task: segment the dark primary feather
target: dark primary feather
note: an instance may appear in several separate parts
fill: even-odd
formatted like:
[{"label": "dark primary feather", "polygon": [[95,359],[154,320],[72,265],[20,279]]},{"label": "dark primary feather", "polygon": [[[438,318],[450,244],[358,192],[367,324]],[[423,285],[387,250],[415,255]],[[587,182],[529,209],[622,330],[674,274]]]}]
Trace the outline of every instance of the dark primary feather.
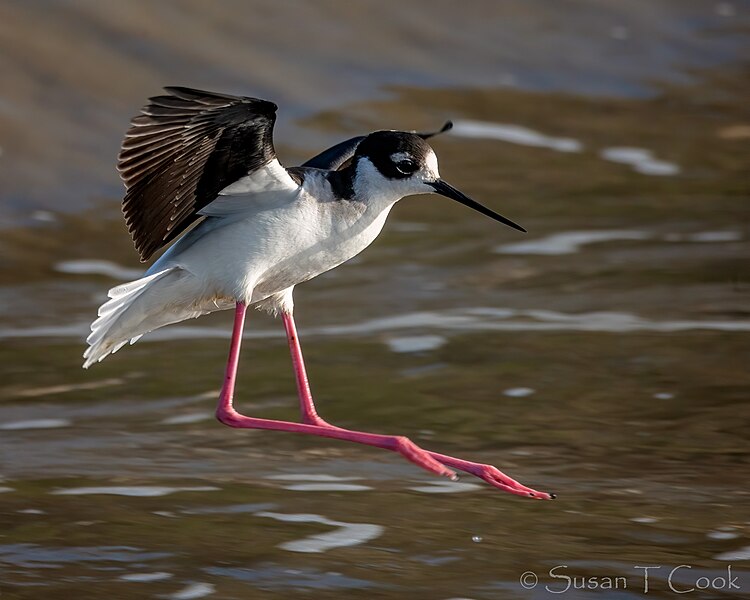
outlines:
[{"label": "dark primary feather", "polygon": [[249,97],[239,97],[179,87],[166,87],[167,95],[153,97],[133,120],[123,142],[118,162],[118,169],[127,189],[123,204],[123,211],[129,231],[142,261],[146,261],[154,252],[175,238],[199,218],[198,211],[214,200],[222,189],[275,158],[272,136],[277,106],[271,102]]}]

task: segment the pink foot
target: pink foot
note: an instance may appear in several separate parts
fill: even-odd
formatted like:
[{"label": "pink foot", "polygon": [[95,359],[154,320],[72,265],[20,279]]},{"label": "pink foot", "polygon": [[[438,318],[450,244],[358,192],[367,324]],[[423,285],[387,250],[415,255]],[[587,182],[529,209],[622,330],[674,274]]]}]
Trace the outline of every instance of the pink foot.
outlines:
[{"label": "pink foot", "polygon": [[537,491],[522,484],[505,474],[494,466],[480,463],[472,462],[433,452],[428,452],[432,457],[445,465],[471,474],[485,481],[491,485],[506,492],[516,495],[538,499],[548,500],[556,498],[555,494]]}]

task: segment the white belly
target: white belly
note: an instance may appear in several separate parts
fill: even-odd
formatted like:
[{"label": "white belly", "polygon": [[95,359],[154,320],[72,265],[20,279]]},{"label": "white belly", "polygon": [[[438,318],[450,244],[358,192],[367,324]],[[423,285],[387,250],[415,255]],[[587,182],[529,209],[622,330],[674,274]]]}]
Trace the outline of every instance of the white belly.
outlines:
[{"label": "white belly", "polygon": [[373,203],[350,202],[345,200],[320,203],[310,197],[299,196],[280,207],[260,203],[251,210],[230,218],[215,217],[204,222],[184,237],[152,267],[151,272],[177,264],[205,282],[206,297],[220,297],[248,303],[255,303],[310,279],[337,266],[356,255],[369,245],[381,231],[393,202],[378,206]]}]

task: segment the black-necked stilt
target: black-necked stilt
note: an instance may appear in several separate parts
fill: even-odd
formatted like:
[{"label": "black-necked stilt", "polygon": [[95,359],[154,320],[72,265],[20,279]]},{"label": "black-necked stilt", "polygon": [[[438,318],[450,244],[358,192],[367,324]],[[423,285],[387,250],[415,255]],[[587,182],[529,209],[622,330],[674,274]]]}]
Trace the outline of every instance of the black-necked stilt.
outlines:
[{"label": "black-necked stilt", "polygon": [[[91,329],[83,367],[87,367],[158,327],[235,306],[235,317],[230,352],[217,412],[218,420],[232,427],[289,431],[352,441],[395,451],[432,473],[455,478],[454,468],[470,473],[509,493],[543,499],[555,497],[522,485],[493,467],[427,451],[404,437],[358,432],[330,425],[316,413],[292,314],[294,286],[333,268],[358,254],[377,237],[393,204],[405,196],[435,191],[523,232],[521,227],[474,201],[439,178],[437,157],[425,140],[435,134],[381,131],[342,142],[296,168],[282,168],[275,155],[272,138],[277,106],[269,101],[169,86],[167,95],[154,97],[131,122],[120,152],[118,167],[127,190],[123,205],[126,222],[142,261],[198,223],[174,243],[139,280],[113,288]],[[291,352],[300,403],[302,423],[248,417],[238,413],[231,405],[247,306],[254,306],[282,316]]]}]

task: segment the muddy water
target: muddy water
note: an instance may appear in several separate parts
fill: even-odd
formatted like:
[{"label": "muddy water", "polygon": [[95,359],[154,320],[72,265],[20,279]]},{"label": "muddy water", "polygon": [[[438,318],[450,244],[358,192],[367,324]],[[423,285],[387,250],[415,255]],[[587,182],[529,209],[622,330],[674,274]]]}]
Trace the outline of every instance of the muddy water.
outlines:
[{"label": "muddy water", "polygon": [[[0,288],[0,598],[474,598],[545,597],[570,585],[565,597],[665,597],[710,583],[688,597],[747,597],[750,552],[747,444],[750,348],[748,166],[750,127],[748,71],[739,61],[746,52],[748,3],[630,2],[606,9],[578,1],[559,9],[543,2],[488,4],[472,16],[438,4],[434,20],[424,21],[425,5],[383,16],[365,8],[338,8],[339,28],[325,23],[332,13],[263,4],[257,21],[234,16],[245,3],[160,3],[152,12],[139,3],[6,3],[0,31],[8,77],[0,94],[3,198]],[[280,125],[280,151],[290,163],[337,139],[379,127],[426,128],[453,117],[457,128],[435,142],[445,178],[527,227],[524,237],[435,197],[409,199],[397,206],[378,242],[352,262],[299,288],[296,296],[298,321],[320,410],[328,420],[348,427],[407,434],[426,447],[497,465],[526,483],[558,493],[556,502],[532,502],[502,494],[467,476],[454,483],[434,479],[390,454],[328,440],[224,429],[211,418],[228,343],[231,314],[217,315],[159,331],[86,373],[79,368],[84,333],[107,289],[141,271],[118,213],[119,188],[111,166],[128,113],[160,84],[174,81],[266,95],[290,106]],[[238,384],[238,406],[247,413],[270,418],[295,419],[295,394],[282,328],[269,317],[252,314]],[[283,17],[314,25],[315,37],[299,26],[275,37],[267,29]],[[531,592],[519,580],[529,570],[539,579]],[[348,62],[339,46],[359,39]],[[647,593],[642,566],[652,566]]]}]

